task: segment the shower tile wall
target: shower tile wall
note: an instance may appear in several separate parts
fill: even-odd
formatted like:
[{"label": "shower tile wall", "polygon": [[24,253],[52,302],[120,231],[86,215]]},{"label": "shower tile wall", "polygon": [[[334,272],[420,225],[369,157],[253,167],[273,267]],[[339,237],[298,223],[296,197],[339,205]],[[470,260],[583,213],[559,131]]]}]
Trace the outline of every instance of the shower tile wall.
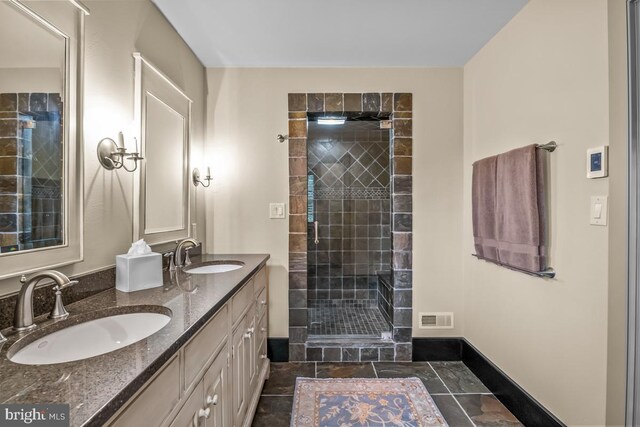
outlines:
[{"label": "shower tile wall", "polygon": [[53,93],[2,93],[0,97],[0,252],[6,252],[61,244],[63,232],[61,225],[62,205],[62,127],[60,116],[62,105],[60,95]]},{"label": "shower tile wall", "polygon": [[[408,93],[289,93],[288,98],[289,210],[289,361],[318,360],[338,360],[351,361],[376,359],[381,360],[410,361],[412,357],[412,167],[413,126],[412,94]],[[322,300],[306,298],[308,293],[312,295],[318,289],[308,290],[308,220],[309,194],[307,162],[309,137],[308,132],[308,116],[319,114],[333,115],[390,117],[393,123],[392,130],[390,171],[391,175],[391,273],[386,276],[390,281],[385,289],[386,303],[383,310],[376,310],[382,317],[381,311],[393,318],[392,342],[356,341],[349,339],[333,343],[311,339],[314,325],[309,326],[308,319],[313,317],[313,310]],[[351,304],[348,299],[335,300],[324,300],[338,306]],[[378,299],[379,308],[385,302]]]},{"label": "shower tile wall", "polygon": [[[380,129],[379,121],[348,121],[344,125],[332,127],[319,125],[315,122],[310,122],[308,132],[308,272],[308,300],[378,300],[377,272],[389,270],[391,261],[390,190],[389,165],[390,134],[388,129]],[[318,221],[319,243],[315,244],[313,221]]]}]

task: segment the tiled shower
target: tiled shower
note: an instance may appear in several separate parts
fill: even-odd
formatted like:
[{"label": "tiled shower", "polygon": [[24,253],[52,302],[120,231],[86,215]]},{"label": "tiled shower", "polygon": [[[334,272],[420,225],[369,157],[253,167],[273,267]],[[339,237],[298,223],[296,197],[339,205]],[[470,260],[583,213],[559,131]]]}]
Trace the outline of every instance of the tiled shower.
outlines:
[{"label": "tiled shower", "polygon": [[[288,94],[289,214],[289,361],[409,361],[412,357],[412,164],[413,126],[412,95],[408,93],[292,93]],[[328,117],[345,119],[328,123]]]},{"label": "tiled shower", "polygon": [[391,329],[389,312],[381,313],[379,302],[378,275],[390,271],[391,253],[391,217],[389,164],[390,160],[390,129],[381,127],[382,121],[375,117],[368,120],[350,120],[340,125],[324,125],[312,119],[308,127],[308,240],[308,277],[309,335],[324,337],[364,337],[379,338]]}]

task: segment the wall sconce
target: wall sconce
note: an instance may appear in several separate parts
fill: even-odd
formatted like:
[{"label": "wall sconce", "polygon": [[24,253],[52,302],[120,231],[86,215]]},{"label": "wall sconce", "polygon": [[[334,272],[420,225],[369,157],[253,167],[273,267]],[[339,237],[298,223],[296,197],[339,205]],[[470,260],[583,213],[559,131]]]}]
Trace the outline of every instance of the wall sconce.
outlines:
[{"label": "wall sconce", "polygon": [[[100,141],[97,148],[97,153],[100,164],[107,170],[120,169],[122,168],[129,172],[134,172],[138,166],[138,161],[145,159],[139,155],[137,139],[133,137],[136,151],[128,153],[124,143],[124,137],[121,131],[119,135],[120,144],[119,145],[112,139],[107,137]],[[129,169],[125,164],[125,159],[133,160],[133,168]]]},{"label": "wall sconce", "polygon": [[[196,187],[201,184],[202,186],[206,188],[210,186],[212,179],[210,171],[210,167],[207,167],[206,172],[206,176],[201,181],[200,172],[198,168],[194,168],[192,174],[192,179],[193,183]],[[205,185],[205,182],[202,181],[207,181]]]}]

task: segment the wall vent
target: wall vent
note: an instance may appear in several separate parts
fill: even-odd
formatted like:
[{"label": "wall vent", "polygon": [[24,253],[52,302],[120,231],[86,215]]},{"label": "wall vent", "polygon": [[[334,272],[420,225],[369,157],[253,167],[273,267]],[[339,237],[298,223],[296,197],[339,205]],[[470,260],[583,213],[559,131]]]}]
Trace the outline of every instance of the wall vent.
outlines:
[{"label": "wall vent", "polygon": [[423,312],[419,313],[420,323],[419,328],[424,329],[450,329],[454,328],[454,316],[453,312]]}]

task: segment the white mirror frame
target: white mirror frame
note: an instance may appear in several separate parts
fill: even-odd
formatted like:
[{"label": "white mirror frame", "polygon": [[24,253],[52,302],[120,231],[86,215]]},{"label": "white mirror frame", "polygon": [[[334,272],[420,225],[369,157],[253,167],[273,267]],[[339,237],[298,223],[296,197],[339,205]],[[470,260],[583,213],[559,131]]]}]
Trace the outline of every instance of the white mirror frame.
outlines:
[{"label": "white mirror frame", "polygon": [[[173,82],[163,73],[137,52],[133,54],[134,60],[135,97],[134,102],[135,115],[134,120],[134,127],[138,137],[141,154],[145,159],[140,162],[140,167],[136,170],[134,180],[133,211],[133,240],[144,239],[148,244],[153,245],[176,241],[184,238],[191,237],[190,219],[191,209],[191,192],[189,166],[190,158],[191,112],[192,100]],[[182,222],[180,226],[148,231],[146,224],[147,220],[147,154],[153,142],[147,140],[147,100],[151,97],[164,104],[169,109],[183,117],[185,125],[183,131],[182,185],[182,200],[172,201],[180,204],[182,208]]]},{"label": "white mirror frame", "polygon": [[[83,191],[82,120],[84,17],[89,14],[88,9],[77,0],[69,0],[68,3],[15,0],[7,1],[32,19],[65,39],[66,56],[65,60],[64,103],[64,194],[64,220],[65,240],[64,245],[6,253],[0,255],[0,280],[48,268],[54,268],[83,261]],[[68,13],[61,12],[60,7],[68,7]]]}]

